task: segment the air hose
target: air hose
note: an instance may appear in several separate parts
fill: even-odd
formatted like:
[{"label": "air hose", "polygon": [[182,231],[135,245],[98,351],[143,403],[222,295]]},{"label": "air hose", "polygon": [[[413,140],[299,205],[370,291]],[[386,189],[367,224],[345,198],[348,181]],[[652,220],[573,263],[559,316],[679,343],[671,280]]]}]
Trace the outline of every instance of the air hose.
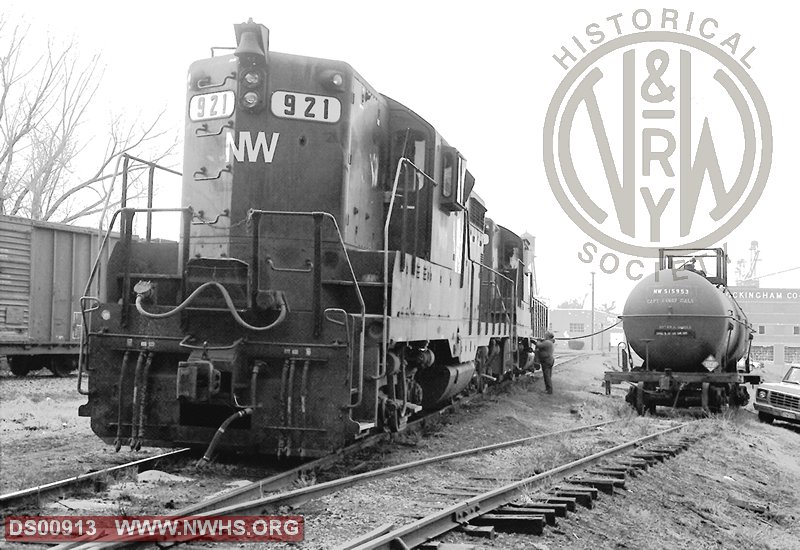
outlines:
[{"label": "air hose", "polygon": [[203,457],[200,459],[196,465],[197,469],[205,463],[211,462],[216,446],[230,424],[235,420],[252,414],[254,409],[250,407],[238,411],[230,416],[220,425]]},{"label": "air hose", "polygon": [[229,310],[237,323],[246,329],[256,331],[265,331],[275,327],[284,321],[287,313],[287,307],[283,301],[280,305],[280,312],[276,320],[268,325],[261,327],[254,326],[246,322],[239,314],[226,288],[221,284],[215,281],[210,281],[201,285],[196,289],[180,304],[173,309],[169,311],[161,313],[152,313],[145,310],[142,304],[143,299],[151,292],[151,286],[149,281],[141,281],[135,285],[134,290],[137,294],[137,296],[135,304],[138,312],[143,316],[150,319],[163,319],[171,317],[179,313],[184,309],[200,294],[206,289],[210,287],[214,287],[218,289],[222,295]]}]

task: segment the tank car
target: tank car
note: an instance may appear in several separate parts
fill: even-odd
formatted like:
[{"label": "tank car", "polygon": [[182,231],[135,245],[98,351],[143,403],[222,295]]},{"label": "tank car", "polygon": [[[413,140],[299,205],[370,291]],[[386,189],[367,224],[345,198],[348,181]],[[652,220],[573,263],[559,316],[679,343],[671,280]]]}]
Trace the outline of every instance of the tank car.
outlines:
[{"label": "tank car", "polygon": [[177,243],[147,243],[131,238],[134,216],[159,215],[163,210],[124,208],[118,212],[122,235],[107,265],[109,300],[85,299],[86,335],[79,380],[88,373],[88,403],[79,409],[97,435],[113,445],[201,446],[228,451],[298,457],[322,456],[377,430],[401,430],[413,413],[441,406],[472,385],[477,389],[531,365],[532,339],[546,330],[546,308],[531,295],[533,252],[526,240],[486,218],[486,206],[473,190],[475,182],[462,155],[418,114],[376,90],[347,63],[269,51],[269,29],[251,21],[235,26],[236,47],[233,53],[196,61],[189,69],[183,170],[181,238]]},{"label": "tank car", "polygon": [[[622,317],[627,346],[622,352],[623,370],[627,370],[629,360],[635,353],[643,362],[628,372],[608,372],[605,376],[607,394],[611,383],[628,382],[632,384],[626,399],[641,413],[647,410],[653,412],[658,405],[678,407],[700,406],[707,410],[717,411],[726,406],[743,406],[750,399],[744,382],[757,382],[758,376],[749,375],[749,349],[753,331],[746,316],[727,288],[727,257],[722,249],[672,249],[660,251],[660,269],[642,279],[631,292],[625,304]],[[745,372],[739,372],[737,365],[745,357]]]}]

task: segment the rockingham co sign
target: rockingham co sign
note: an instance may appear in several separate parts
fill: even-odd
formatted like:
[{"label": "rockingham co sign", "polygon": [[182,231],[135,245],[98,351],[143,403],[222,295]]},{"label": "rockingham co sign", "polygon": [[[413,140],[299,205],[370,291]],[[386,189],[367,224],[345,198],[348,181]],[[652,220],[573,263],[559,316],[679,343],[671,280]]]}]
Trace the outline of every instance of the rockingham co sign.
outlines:
[{"label": "rockingham co sign", "polygon": [[721,20],[693,12],[682,12],[672,9],[639,9],[629,13],[618,13],[591,23],[559,47],[552,58],[566,73],[549,106],[544,125],[544,161],[548,181],[561,207],[589,238],[578,258],[590,264],[597,254],[602,271],[610,273],[622,267],[631,279],[640,278],[645,264],[637,258],[622,266],[615,253],[598,254],[602,246],[636,258],[656,257],[660,247],[709,247],[722,241],[750,212],[764,190],[772,160],[772,132],[769,114],[763,96],[749,74],[757,49],[738,32],[725,29]]}]

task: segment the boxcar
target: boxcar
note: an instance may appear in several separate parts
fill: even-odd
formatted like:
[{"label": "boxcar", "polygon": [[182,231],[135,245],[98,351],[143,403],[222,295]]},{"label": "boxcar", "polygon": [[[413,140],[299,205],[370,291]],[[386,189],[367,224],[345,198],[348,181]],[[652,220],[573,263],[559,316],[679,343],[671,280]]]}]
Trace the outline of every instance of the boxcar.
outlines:
[{"label": "boxcar", "polygon": [[[47,368],[57,375],[65,375],[76,368],[81,320],[79,301],[84,291],[99,245],[97,230],[81,227],[32,220],[14,216],[0,215],[0,356],[5,356],[14,375],[23,376],[38,369]],[[99,287],[98,292],[104,296],[106,290]],[[104,286],[105,277],[97,279]],[[104,270],[104,260],[99,267]]]}]

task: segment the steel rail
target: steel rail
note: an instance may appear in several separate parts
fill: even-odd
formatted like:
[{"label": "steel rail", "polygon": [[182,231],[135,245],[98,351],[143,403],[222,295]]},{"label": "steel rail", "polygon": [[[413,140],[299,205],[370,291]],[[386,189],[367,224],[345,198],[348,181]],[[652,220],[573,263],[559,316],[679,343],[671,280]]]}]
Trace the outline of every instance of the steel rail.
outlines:
[{"label": "steel rail", "polygon": [[[286,487],[305,473],[323,469],[335,463],[343,457],[391,438],[395,434],[389,433],[380,433],[366,438],[337,452],[222,494],[185,507],[170,515],[176,517],[195,515],[222,515],[244,510],[247,505],[262,507],[266,505],[278,506],[290,503],[280,501],[281,498],[295,499],[294,503],[308,501],[321,495],[303,497],[302,489],[265,497],[266,493]],[[532,440],[577,431],[600,427],[618,421],[614,420],[515,440],[470,450],[451,453],[451,458],[498,448],[520,445]],[[118,548],[137,543],[133,540],[121,541],[105,541],[97,539],[69,542],[55,546],[52,550],[93,550]],[[432,420],[457,408],[459,404],[469,403],[473,398],[481,398],[483,394],[474,394],[463,400],[408,423],[403,434],[423,428]],[[343,482],[337,489],[343,489],[361,480],[406,469],[423,462],[433,462],[442,457],[434,457],[358,475],[360,479],[350,482]],[[312,495],[323,487],[341,480],[325,483],[306,488]],[[573,355],[565,358],[556,365],[562,365],[584,357],[580,355]],[[255,504],[263,502],[267,504]],[[346,480],[351,478],[340,478]]]},{"label": "steel rail", "polygon": [[97,471],[87,473],[30,488],[8,493],[0,496],[0,505],[8,506],[32,496],[39,496],[53,491],[57,489],[77,485],[100,477],[104,475],[151,464],[160,460],[174,458],[188,452],[190,448],[182,448],[176,450],[145,458]]},{"label": "steel rail", "polygon": [[479,454],[499,449],[522,445],[535,440],[601,427],[620,420],[615,420],[543,434],[455,452],[413,461],[341,478],[247,502],[214,510],[212,515],[243,515],[268,509],[276,509],[282,506],[294,506],[342,490],[367,480],[383,477],[392,474],[421,467],[427,465],[440,463],[457,458]]},{"label": "steel rail", "polygon": [[[387,432],[369,436],[339,451],[293,468],[205,500],[192,504],[174,512],[171,516],[180,517],[191,515],[211,515],[218,506],[229,505],[261,498],[267,493],[285,488],[305,474],[329,467],[344,457],[369,447],[391,439],[395,434]],[[124,547],[135,543],[135,541],[104,541],[100,539],[87,539],[63,543],[53,547],[53,550],[73,550],[104,549]],[[457,405],[453,404],[408,423],[402,435],[425,427],[434,419],[455,409]],[[459,403],[464,403],[470,400],[466,399]],[[473,397],[481,397],[478,393]]]},{"label": "steel rail", "polygon": [[522,491],[549,481],[556,476],[569,475],[581,471],[587,466],[640,445],[645,442],[684,428],[690,423],[684,423],[585,457],[522,480],[516,481],[458,503],[356,546],[350,546],[346,543],[340,547],[354,550],[393,549],[408,549],[413,548],[434,537],[455,529],[473,519],[499,507],[513,501]]}]

